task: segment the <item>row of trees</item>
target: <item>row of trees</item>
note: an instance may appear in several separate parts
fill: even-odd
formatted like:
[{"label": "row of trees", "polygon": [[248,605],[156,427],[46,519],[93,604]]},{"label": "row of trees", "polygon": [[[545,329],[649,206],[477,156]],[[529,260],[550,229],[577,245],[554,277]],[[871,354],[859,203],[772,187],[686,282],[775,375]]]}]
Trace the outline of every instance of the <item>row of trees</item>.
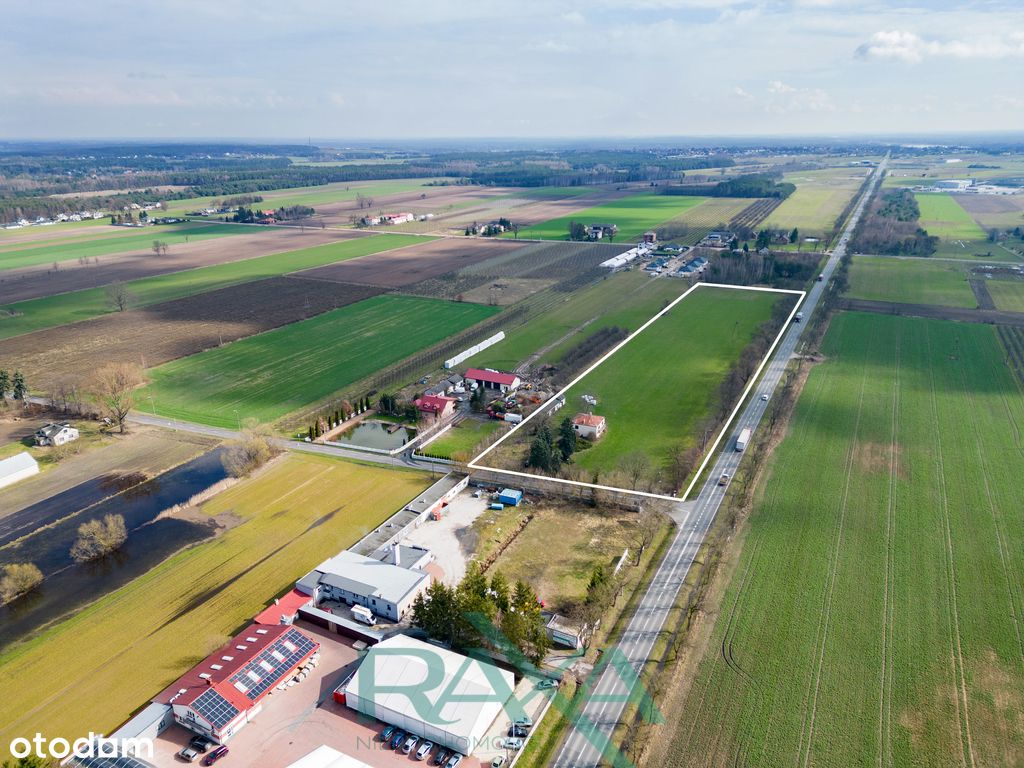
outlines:
[{"label": "row of trees", "polygon": [[13,376],[5,369],[0,369],[0,403],[6,401],[8,391],[14,400],[19,401],[24,401],[28,391],[26,381],[24,375],[18,370],[14,371]]},{"label": "row of trees", "polygon": [[566,417],[560,424],[557,433],[552,430],[547,419],[537,427],[531,446],[527,462],[527,466],[539,469],[549,473],[557,473],[561,468],[563,463],[568,463],[577,449],[577,436],[570,418]]},{"label": "row of trees", "polygon": [[852,248],[858,252],[891,255],[930,256],[936,252],[939,237],[929,235],[926,230],[918,226],[920,211],[916,199],[911,191],[905,188],[883,191],[881,186],[859,222],[854,235]]},{"label": "row of trees", "polygon": [[513,585],[498,571],[489,579],[477,563],[471,563],[464,578],[455,588],[436,581],[414,601],[412,612],[412,623],[432,637],[460,650],[485,648],[506,654],[515,649],[536,665],[542,660],[550,646],[538,598],[531,586],[521,579]]},{"label": "row of trees", "polygon": [[354,404],[348,400],[342,400],[338,403],[338,407],[332,412],[319,414],[309,427],[307,433],[310,440],[318,438],[354,415],[359,415],[371,409],[371,402],[369,394],[358,399]]},{"label": "row of trees", "polygon": [[661,194],[683,196],[694,195],[716,197],[736,197],[785,199],[797,190],[793,183],[777,181],[777,177],[767,174],[747,174],[711,185],[680,185],[666,186],[661,190]]}]

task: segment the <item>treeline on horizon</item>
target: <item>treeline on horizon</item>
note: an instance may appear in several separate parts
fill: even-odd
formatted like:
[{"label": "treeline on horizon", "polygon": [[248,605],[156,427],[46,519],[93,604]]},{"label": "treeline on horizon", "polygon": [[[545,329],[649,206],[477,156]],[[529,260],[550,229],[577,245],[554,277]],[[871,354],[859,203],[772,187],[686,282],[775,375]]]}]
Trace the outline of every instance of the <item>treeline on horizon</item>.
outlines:
[{"label": "treeline on horizon", "polygon": [[681,196],[732,197],[747,198],[768,198],[785,199],[796,191],[796,186],[788,182],[778,182],[775,177],[768,174],[750,174],[739,176],[710,185],[672,185],[661,188],[661,194]]}]

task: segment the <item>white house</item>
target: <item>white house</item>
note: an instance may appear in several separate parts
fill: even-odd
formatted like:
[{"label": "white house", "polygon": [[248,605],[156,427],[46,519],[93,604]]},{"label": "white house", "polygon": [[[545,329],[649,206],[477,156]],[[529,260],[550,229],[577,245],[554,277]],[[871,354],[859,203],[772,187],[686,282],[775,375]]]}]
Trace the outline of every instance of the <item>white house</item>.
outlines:
[{"label": "white house", "polygon": [[586,413],[584,414],[577,414],[572,421],[573,427],[578,436],[588,439],[593,440],[599,439],[606,431],[606,421],[604,417]]},{"label": "white house", "polygon": [[0,488],[7,486],[33,475],[39,472],[38,462],[27,452],[22,452],[14,456],[0,461]]},{"label": "white house", "polygon": [[79,439],[79,431],[67,423],[49,423],[37,430],[34,437],[36,444],[40,446],[60,446]]}]

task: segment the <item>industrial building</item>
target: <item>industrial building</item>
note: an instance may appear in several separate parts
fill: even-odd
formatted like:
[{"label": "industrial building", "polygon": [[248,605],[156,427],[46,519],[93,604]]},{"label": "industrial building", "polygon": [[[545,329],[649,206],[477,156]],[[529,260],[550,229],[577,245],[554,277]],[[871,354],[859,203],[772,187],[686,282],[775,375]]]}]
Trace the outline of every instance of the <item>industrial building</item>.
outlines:
[{"label": "industrial building", "polygon": [[261,710],[263,700],[276,686],[285,682],[319,650],[319,644],[295,627],[282,625],[278,626],[252,625],[173,683],[152,700],[158,704],[171,705],[176,722],[197,733],[205,735],[220,743],[228,741]]},{"label": "industrial building", "polygon": [[468,369],[464,376],[465,381],[472,386],[498,390],[503,393],[515,392],[522,383],[520,378],[515,374],[483,369]]},{"label": "industrial building", "polygon": [[[402,635],[396,635],[371,647],[355,674],[343,688],[346,706],[445,747],[468,755],[476,748],[493,722],[503,713],[505,704],[513,693],[515,682],[513,674],[494,665]],[[414,691],[416,699],[410,698],[409,691]]]},{"label": "industrial building", "polygon": [[356,758],[341,752],[329,746],[321,745],[298,760],[290,764],[287,768],[371,768],[368,764]]},{"label": "industrial building", "polygon": [[345,550],[322,563],[296,583],[296,591],[311,597],[317,609],[326,604],[334,603],[347,606],[362,605],[378,616],[393,621],[400,621],[411,608],[416,596],[425,591],[432,581],[430,575],[416,566],[424,564],[422,558],[411,564],[402,560],[403,548],[392,548],[390,563]]}]

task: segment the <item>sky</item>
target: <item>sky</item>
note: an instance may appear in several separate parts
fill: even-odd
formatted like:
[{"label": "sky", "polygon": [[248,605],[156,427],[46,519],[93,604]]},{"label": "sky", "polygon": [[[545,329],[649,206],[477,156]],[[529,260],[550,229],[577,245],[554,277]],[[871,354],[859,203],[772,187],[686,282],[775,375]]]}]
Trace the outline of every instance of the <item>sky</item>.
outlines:
[{"label": "sky", "polygon": [[4,0],[0,42],[0,139],[103,138],[393,139],[455,137],[588,137],[924,134],[1024,130],[1024,1],[919,0],[915,3],[831,0],[400,0],[378,3],[337,0],[171,0],[161,3]]}]

